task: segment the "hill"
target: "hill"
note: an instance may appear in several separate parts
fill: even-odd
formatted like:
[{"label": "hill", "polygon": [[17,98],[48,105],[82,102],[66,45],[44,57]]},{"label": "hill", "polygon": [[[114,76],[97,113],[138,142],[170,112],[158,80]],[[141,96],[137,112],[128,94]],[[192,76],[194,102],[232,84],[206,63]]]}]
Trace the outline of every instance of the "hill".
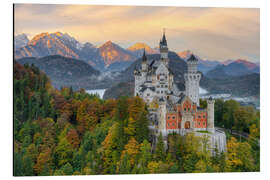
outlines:
[{"label": "hill", "polygon": [[259,96],[260,92],[260,75],[256,73],[252,73],[252,74],[243,75],[241,76],[227,77],[223,79],[218,79],[208,78],[204,76],[203,76],[201,81],[200,83],[201,87],[212,93],[229,93],[234,95],[235,96],[243,97],[252,96]]},{"label": "hill", "polygon": [[48,56],[41,58],[35,58],[31,57],[18,59],[17,62],[21,64],[29,64],[29,65],[33,64],[38,67],[42,71],[46,73],[46,74],[51,80],[54,87],[58,88],[66,86],[71,86],[75,89],[83,88],[88,89],[103,88],[105,83],[110,80],[108,78],[101,76],[100,72],[91,67],[90,65],[83,61],[71,58],[67,58],[62,56],[56,55]]}]

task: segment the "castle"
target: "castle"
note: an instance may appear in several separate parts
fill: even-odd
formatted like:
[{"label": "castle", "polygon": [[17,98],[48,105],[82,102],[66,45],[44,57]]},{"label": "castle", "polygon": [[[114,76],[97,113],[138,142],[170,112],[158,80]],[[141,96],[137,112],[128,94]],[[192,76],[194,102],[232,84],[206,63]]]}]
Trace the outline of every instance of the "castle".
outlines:
[{"label": "castle", "polygon": [[200,107],[199,98],[199,84],[201,77],[201,73],[197,71],[198,59],[192,54],[187,61],[187,70],[184,75],[185,85],[185,91],[179,91],[174,81],[174,76],[169,67],[168,47],[166,37],[164,32],[159,44],[160,54],[160,59],[153,60],[149,62],[144,51],[140,68],[135,67],[134,71],[135,83],[134,96],[140,96],[149,105],[149,116],[150,124],[149,126],[153,134],[157,137],[161,133],[164,138],[164,142],[166,143],[166,137],[171,133],[175,133],[183,135],[189,132],[193,132],[197,135],[202,135],[202,131],[210,137],[210,143],[212,147],[217,146],[220,151],[226,151],[226,137],[224,132],[216,131],[214,125],[214,106],[215,100],[210,97],[207,101],[207,108],[204,109]]}]

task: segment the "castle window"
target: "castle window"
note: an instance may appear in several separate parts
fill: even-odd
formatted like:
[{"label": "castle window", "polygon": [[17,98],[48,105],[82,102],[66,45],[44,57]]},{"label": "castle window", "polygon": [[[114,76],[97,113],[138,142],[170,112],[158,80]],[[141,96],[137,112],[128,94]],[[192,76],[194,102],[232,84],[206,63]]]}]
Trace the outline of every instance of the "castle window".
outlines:
[{"label": "castle window", "polygon": [[147,95],[148,96],[150,96],[149,92]]},{"label": "castle window", "polygon": [[186,108],[184,108],[184,111],[186,111]]},{"label": "castle window", "polygon": [[203,118],[205,118],[205,115],[203,115]]},{"label": "castle window", "polygon": [[166,88],[169,86],[165,85],[165,89]]},{"label": "castle window", "polygon": [[198,118],[201,118],[200,114],[199,116],[198,114]]},{"label": "castle window", "polygon": [[157,94],[159,94],[159,91],[157,91]]},{"label": "castle window", "polygon": [[166,117],[169,119],[170,119],[170,116]]},{"label": "castle window", "polygon": [[161,94],[163,94],[163,91],[161,91]]},{"label": "castle window", "polygon": [[175,116],[172,116],[173,119],[175,119]]},{"label": "castle window", "polygon": [[205,122],[203,122],[203,126],[205,126]]},{"label": "castle window", "polygon": [[170,126],[170,123],[168,123],[168,126]]},{"label": "castle window", "polygon": [[176,125],[174,124],[176,123],[172,123],[172,126]]},{"label": "castle window", "polygon": [[198,122],[199,127],[200,126],[200,122]]},{"label": "castle window", "polygon": [[161,85],[161,88],[163,88],[163,85]]}]

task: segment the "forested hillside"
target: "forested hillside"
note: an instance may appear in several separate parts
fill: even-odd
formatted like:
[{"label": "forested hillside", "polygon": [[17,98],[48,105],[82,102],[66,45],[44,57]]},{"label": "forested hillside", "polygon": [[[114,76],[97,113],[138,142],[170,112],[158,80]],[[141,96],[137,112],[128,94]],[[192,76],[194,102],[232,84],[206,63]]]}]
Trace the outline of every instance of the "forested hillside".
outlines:
[{"label": "forested hillside", "polygon": [[81,60],[70,58],[65,57],[58,55],[53,55],[44,57],[41,58],[29,57],[18,59],[17,62],[23,65],[28,63],[29,65],[33,64],[46,74],[51,80],[51,84],[56,88],[59,89],[66,86],[70,87],[71,86],[76,90],[81,88],[88,89],[93,89],[104,88],[108,87],[112,80],[106,76],[102,75],[99,71],[95,70],[92,66]]},{"label": "forested hillside", "polygon": [[[258,147],[247,141],[240,142],[233,137],[228,139],[227,146],[228,152],[219,154],[211,157],[207,144],[207,140],[196,137],[192,134],[183,137],[173,134],[168,137],[168,149],[165,151],[161,135],[159,137],[155,148],[153,148],[149,132],[147,116],[148,112],[146,104],[138,97],[121,97],[117,99],[103,100],[95,96],[87,94],[83,89],[75,91],[71,88],[63,88],[59,90],[53,88],[48,77],[35,66],[22,65],[15,62],[14,69],[14,176],[54,175],[79,175],[102,174],[124,174],[147,173],[179,173],[196,172],[259,171]],[[225,105],[219,105],[225,121],[227,116],[236,115],[242,117],[241,111],[235,114]],[[258,138],[259,129],[255,125],[250,132],[251,137]]]}]

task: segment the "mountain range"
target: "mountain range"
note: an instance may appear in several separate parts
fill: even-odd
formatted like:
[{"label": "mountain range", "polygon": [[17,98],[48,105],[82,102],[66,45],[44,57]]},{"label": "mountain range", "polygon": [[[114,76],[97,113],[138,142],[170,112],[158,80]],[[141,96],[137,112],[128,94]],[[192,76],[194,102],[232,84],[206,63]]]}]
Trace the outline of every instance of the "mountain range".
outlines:
[{"label": "mountain range", "polygon": [[[37,58],[53,55],[60,55],[66,57],[83,60],[89,64],[94,68],[102,72],[106,72],[109,71],[113,72],[118,71],[122,71],[129,67],[134,61],[142,56],[143,50],[145,50],[147,54],[158,54],[159,52],[158,48],[152,48],[145,43],[139,42],[125,49],[115,43],[111,41],[107,41],[102,45],[98,47],[94,45],[89,42],[81,43],[66,33],[57,32],[53,33],[41,33],[35,36],[30,40],[28,38],[26,34],[22,34],[15,36],[14,41],[15,48],[14,49],[15,59],[19,59],[25,57],[39,57]],[[220,68],[219,65],[228,65],[235,61],[235,60],[229,60],[222,62],[218,61],[201,59],[200,57],[195,54],[199,61],[198,70],[204,74],[212,70],[214,71]],[[185,51],[182,51],[176,54],[181,58],[186,61],[192,53],[189,49]],[[249,62],[245,60],[236,60],[239,65],[240,64],[244,64],[244,66],[247,66]],[[257,66],[252,72],[259,72],[259,65],[254,64]],[[236,70],[233,65],[231,71],[237,71],[237,67]],[[230,73],[229,69],[225,72]],[[225,69],[228,69],[232,66],[229,66]],[[240,70],[244,69],[239,66]],[[254,62],[250,64],[253,66]]]},{"label": "mountain range", "polygon": [[29,41],[25,34],[15,36],[14,40],[15,48],[15,59],[19,59],[25,57],[39,57],[37,58],[53,55],[60,55],[65,57],[79,59],[85,61],[96,69],[100,71],[121,71],[126,68],[141,55],[142,49],[145,48],[147,52],[157,52],[145,44],[136,44],[127,49],[125,49],[116,44],[111,41],[108,41],[99,47],[97,47],[92,44],[88,42],[83,44],[78,41],[66,33],[56,32],[54,33],[42,33],[35,36]]},{"label": "mountain range", "polygon": [[215,68],[211,70],[206,73],[206,76],[210,78],[223,79],[232,76],[239,76],[256,73],[259,74],[260,72],[260,68],[257,64],[246,61],[247,60],[237,59],[239,60],[231,61],[228,63],[220,64],[215,67]]}]

